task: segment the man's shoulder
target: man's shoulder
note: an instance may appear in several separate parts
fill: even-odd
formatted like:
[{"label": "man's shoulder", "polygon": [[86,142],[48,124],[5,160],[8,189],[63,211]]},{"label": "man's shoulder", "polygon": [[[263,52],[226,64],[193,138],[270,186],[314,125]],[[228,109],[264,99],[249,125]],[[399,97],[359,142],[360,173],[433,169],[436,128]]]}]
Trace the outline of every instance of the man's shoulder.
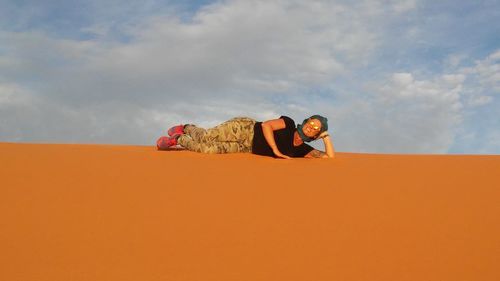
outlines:
[{"label": "man's shoulder", "polygon": [[294,120],[287,116],[280,116],[279,118],[284,120],[286,125],[286,127],[295,128],[295,124]]}]

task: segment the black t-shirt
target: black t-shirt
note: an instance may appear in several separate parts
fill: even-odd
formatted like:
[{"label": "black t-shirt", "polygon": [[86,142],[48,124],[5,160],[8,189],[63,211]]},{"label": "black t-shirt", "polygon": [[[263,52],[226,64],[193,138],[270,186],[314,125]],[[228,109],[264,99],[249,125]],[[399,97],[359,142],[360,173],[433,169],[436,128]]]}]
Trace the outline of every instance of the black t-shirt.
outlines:
[{"label": "black t-shirt", "polygon": [[[278,148],[281,153],[291,157],[303,157],[315,148],[303,142],[300,146],[293,146],[293,141],[294,133],[296,129],[295,122],[290,118],[286,116],[280,116],[280,119],[284,119],[286,126],[284,129],[277,130],[273,132],[275,141]],[[262,122],[256,122],[254,126],[254,136],[252,146],[252,153],[260,155],[276,157],[273,152],[271,147],[268,144],[263,134],[262,126]]]}]

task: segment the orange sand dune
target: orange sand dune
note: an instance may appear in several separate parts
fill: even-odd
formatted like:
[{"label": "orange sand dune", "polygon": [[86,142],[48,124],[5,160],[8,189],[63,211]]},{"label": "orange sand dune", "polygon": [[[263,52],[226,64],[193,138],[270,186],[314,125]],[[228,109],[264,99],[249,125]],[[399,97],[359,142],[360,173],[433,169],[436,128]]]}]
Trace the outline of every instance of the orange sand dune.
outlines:
[{"label": "orange sand dune", "polygon": [[187,281],[260,280],[312,281],[325,280],[414,280],[418,281],[439,280],[500,280],[500,156],[448,155],[388,155],[337,153],[335,159],[304,159],[282,160],[246,154],[211,155],[182,151],[156,151],[154,147],[137,146],[19,144],[0,143],[0,280],[105,280],[136,281],[163,280]]}]

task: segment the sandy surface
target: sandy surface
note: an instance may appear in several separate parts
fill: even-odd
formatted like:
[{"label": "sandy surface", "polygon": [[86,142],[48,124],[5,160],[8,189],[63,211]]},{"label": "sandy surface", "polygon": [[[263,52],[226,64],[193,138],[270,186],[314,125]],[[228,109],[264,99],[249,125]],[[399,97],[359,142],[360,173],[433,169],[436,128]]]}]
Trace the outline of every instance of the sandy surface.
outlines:
[{"label": "sandy surface", "polygon": [[281,160],[247,154],[211,155],[182,151],[156,151],[154,147],[135,146],[19,144],[0,143],[0,280],[99,280],[116,281],[183,280],[188,281],[259,280],[313,281],[322,280],[399,280],[451,280],[500,280],[500,156],[434,155],[385,155],[338,153],[336,159],[303,159]]}]

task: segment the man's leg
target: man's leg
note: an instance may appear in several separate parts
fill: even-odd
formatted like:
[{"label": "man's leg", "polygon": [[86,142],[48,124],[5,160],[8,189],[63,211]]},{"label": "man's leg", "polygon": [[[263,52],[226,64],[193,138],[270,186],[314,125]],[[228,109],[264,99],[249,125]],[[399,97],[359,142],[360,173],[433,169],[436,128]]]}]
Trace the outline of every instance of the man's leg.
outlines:
[{"label": "man's leg", "polygon": [[196,141],[188,135],[184,134],[178,138],[177,143],[188,150],[197,152],[214,154],[231,153],[246,152],[250,152],[251,147],[249,148],[243,144],[239,142],[218,142],[214,141],[210,142],[200,142]]},{"label": "man's leg", "polygon": [[256,121],[247,117],[235,117],[215,127],[208,129],[207,130],[193,125],[187,125],[184,129],[184,133],[192,137],[192,139],[198,142],[239,142],[244,144],[247,146],[251,146],[251,142],[253,139],[253,127]]},{"label": "man's leg", "polygon": [[236,117],[208,130],[192,125],[187,125],[184,129],[185,134],[179,137],[178,144],[192,151],[207,153],[226,153],[251,152],[251,148],[254,134],[253,128],[256,121],[250,118],[244,117]]}]

